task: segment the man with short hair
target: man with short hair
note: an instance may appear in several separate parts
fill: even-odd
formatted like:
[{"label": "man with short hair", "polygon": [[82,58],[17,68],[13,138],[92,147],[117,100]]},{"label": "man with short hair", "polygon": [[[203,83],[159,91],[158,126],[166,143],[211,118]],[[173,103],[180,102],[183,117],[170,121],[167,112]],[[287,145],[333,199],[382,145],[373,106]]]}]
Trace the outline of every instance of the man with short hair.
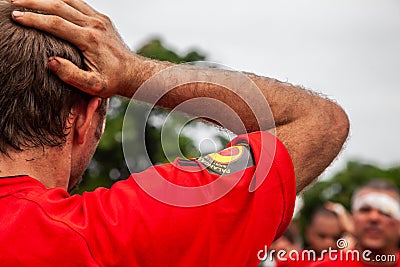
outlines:
[{"label": "man with short hair", "polygon": [[[71,190],[78,181],[90,160],[101,137],[103,130],[107,106],[107,101],[82,92],[63,82],[53,75],[48,75],[47,58],[55,54],[68,59],[79,67],[83,67],[83,59],[80,51],[66,42],[55,37],[35,30],[18,26],[10,20],[10,12],[15,9],[6,1],[1,1],[0,42],[0,87],[1,91],[0,106],[0,129],[1,175],[28,174],[40,178],[47,187],[62,187]],[[91,128],[92,134],[84,138],[82,130],[77,137],[90,139],[82,149],[84,151],[74,151],[71,146],[68,150],[63,146],[67,141],[67,137],[72,130],[70,122],[75,118],[82,122],[81,129]],[[63,160],[62,164],[75,165],[70,168],[72,173],[64,173],[73,180],[57,179],[64,170],[54,168],[61,157]],[[86,107],[91,110],[86,112],[95,118],[96,124],[91,125],[89,118],[85,118],[81,114]],[[47,159],[43,162],[39,162],[38,156],[44,152]]]},{"label": "man with short hair", "polygon": [[[324,170],[338,154],[348,134],[348,119],[343,110],[336,104],[298,87],[255,75],[222,70],[183,66],[143,58],[134,54],[123,44],[108,18],[96,11],[80,0],[46,0],[42,1],[19,0],[11,2],[19,9],[12,12],[15,22],[42,30],[38,31],[15,24],[10,18],[12,8],[8,1],[1,1],[0,54],[5,54],[0,63],[0,80],[6,79],[0,90],[3,106],[19,94],[23,95],[0,127],[22,142],[14,144],[6,138],[0,162],[0,208],[2,212],[0,219],[0,264],[9,266],[257,266],[257,252],[284,232],[292,216],[296,191],[300,191]],[[138,98],[147,102],[154,95],[162,95],[157,104],[170,110],[189,100],[198,99],[185,111],[202,116],[207,112],[208,118],[239,134],[224,151],[203,156],[198,159],[178,159],[173,163],[152,167],[141,173],[131,175],[127,180],[118,182],[110,189],[99,188],[94,192],[71,196],[66,192],[77,184],[96,147],[104,126],[103,99],[116,94],[128,97],[138,94],[140,87],[150,84]],[[52,37],[42,32],[49,32],[72,43],[82,51],[86,70],[82,70],[79,62],[68,53],[60,52],[47,40]],[[41,109],[54,108],[45,119],[62,118],[54,121],[63,132],[53,130],[53,125],[41,121]],[[28,109],[30,118],[23,126],[18,118],[22,109]],[[82,94],[82,99],[65,100],[71,92]],[[21,52],[29,50],[32,45],[32,62]],[[7,46],[15,49],[15,56],[7,58]],[[66,83],[78,89],[61,84],[47,67]],[[99,96],[93,98],[81,93],[77,89]],[[167,90],[176,81],[187,81]],[[64,50],[72,50],[71,45],[64,43]],[[27,75],[33,76],[31,80],[20,81]],[[186,82],[195,76],[200,82]],[[268,113],[267,100],[273,116]],[[225,81],[224,86],[214,81]],[[162,72],[164,79],[157,79]],[[30,10],[44,11],[39,14]]]},{"label": "man with short hair", "polygon": [[[358,266],[362,267],[375,266],[400,266],[398,244],[400,240],[399,232],[400,226],[400,194],[397,187],[383,180],[372,180],[358,189],[354,193],[352,199],[352,215],[354,226],[353,234],[356,241],[356,246],[347,250],[342,252],[342,259],[329,259],[325,262],[317,264],[314,267],[335,266]],[[357,254],[353,254],[356,250]]]}]

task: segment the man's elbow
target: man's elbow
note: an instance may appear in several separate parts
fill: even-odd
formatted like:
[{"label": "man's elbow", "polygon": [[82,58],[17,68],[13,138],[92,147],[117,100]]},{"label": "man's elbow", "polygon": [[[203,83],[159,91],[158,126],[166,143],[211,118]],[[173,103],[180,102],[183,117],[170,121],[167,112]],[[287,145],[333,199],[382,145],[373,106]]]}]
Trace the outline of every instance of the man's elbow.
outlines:
[{"label": "man's elbow", "polygon": [[329,124],[325,126],[328,128],[326,132],[329,136],[337,145],[341,149],[343,145],[346,141],[348,137],[350,128],[350,122],[348,117],[346,113],[342,107],[335,103],[330,102],[329,109],[324,112],[324,116],[325,116],[328,123]]}]

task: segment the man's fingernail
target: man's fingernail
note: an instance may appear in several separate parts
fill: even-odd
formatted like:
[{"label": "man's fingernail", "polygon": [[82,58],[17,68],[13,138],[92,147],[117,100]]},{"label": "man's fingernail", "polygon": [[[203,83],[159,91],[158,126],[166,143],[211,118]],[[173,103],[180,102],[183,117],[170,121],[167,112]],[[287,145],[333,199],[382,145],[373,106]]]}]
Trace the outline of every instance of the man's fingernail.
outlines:
[{"label": "man's fingernail", "polygon": [[13,17],[18,18],[18,17],[22,17],[24,14],[25,13],[17,10],[16,10],[12,12]]},{"label": "man's fingernail", "polygon": [[60,64],[56,58],[52,57],[50,59],[49,57],[48,65],[51,70],[55,72],[57,71],[60,65]]}]

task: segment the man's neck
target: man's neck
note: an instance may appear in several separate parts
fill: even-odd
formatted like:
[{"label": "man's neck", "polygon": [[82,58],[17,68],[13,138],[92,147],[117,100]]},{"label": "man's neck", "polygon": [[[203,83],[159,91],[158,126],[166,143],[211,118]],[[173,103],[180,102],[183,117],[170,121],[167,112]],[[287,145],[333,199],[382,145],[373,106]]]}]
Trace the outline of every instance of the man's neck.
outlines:
[{"label": "man's neck", "polygon": [[27,175],[39,181],[48,188],[52,188],[59,187],[67,189],[70,175],[71,157],[65,154],[65,150],[59,147],[54,147],[50,148],[39,148],[26,150],[22,152],[9,151],[10,158],[4,155],[0,155],[0,177],[5,177],[23,175]]}]

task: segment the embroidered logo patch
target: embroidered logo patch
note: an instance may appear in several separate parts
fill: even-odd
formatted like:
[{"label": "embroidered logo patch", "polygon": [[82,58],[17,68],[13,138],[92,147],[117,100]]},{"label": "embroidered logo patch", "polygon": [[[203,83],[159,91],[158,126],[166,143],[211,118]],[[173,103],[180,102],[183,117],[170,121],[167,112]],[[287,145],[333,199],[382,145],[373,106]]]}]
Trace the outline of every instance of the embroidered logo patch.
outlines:
[{"label": "embroidered logo patch", "polygon": [[255,165],[254,164],[252,157],[249,146],[247,145],[239,145],[230,147],[223,150],[219,152],[209,154],[198,158],[198,162],[205,166],[209,171],[217,174],[224,175],[228,175],[239,171]]}]

